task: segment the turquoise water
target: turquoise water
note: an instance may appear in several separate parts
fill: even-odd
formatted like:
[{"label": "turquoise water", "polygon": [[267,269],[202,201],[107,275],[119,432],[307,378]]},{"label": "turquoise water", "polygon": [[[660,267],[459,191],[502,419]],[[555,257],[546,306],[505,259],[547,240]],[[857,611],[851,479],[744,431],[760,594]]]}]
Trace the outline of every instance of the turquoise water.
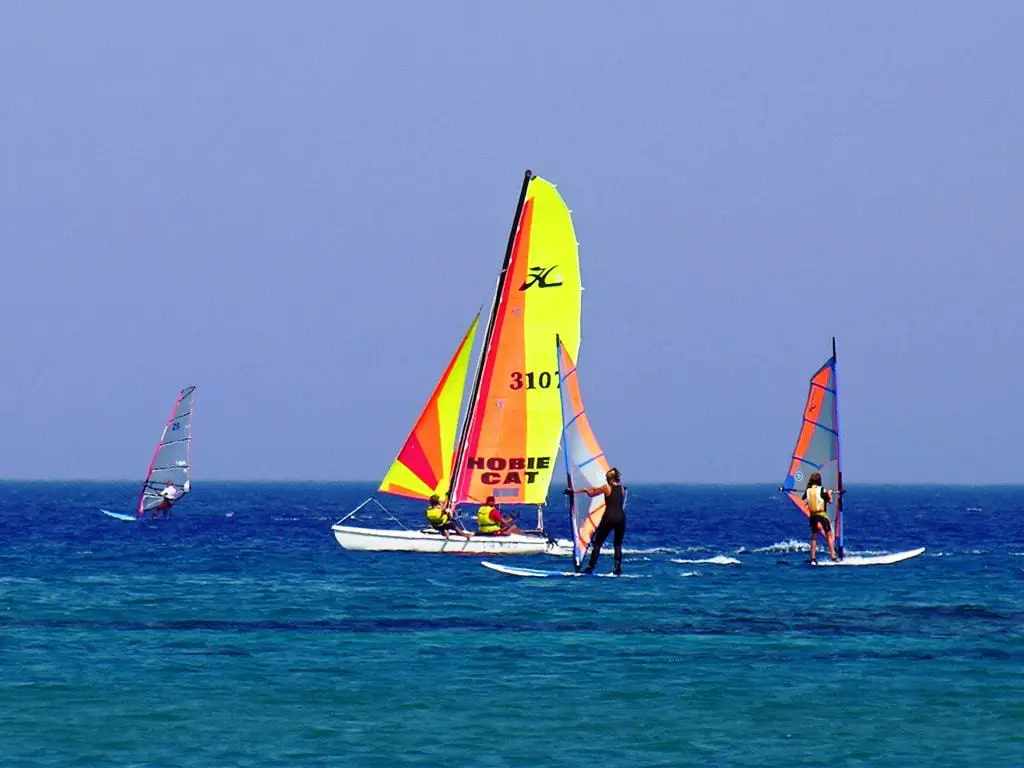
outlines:
[{"label": "turquoise water", "polygon": [[[1024,488],[850,488],[847,551],[898,551],[927,545],[925,556],[892,567],[815,569],[804,566],[806,524],[771,487],[631,486],[625,569],[632,579],[519,580],[484,570],[472,557],[347,553],[335,544],[328,525],[367,495],[367,486],[201,484],[166,523],[121,523],[98,514],[97,507],[131,508],[133,487],[121,484],[0,484],[5,533],[0,549],[0,752],[3,766],[302,766],[481,765],[485,766],[784,765],[872,766],[1024,764]],[[541,556],[504,561],[534,567],[563,567],[563,560]],[[740,564],[672,563],[715,556],[735,558]],[[548,514],[556,533],[565,534],[559,509]],[[416,506],[397,506],[415,518]]]}]

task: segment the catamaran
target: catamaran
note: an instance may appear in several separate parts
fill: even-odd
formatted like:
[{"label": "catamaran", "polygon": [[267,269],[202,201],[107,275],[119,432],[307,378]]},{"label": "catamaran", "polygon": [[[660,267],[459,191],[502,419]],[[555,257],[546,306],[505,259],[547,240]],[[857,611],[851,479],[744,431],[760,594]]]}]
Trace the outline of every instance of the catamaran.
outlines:
[{"label": "catamaran", "polygon": [[799,433],[786,478],[781,489],[795,506],[806,516],[810,517],[810,510],[802,497],[811,475],[816,472],[821,474],[823,487],[834,491],[835,503],[829,516],[835,536],[835,543],[838,562],[820,558],[816,564],[854,566],[890,564],[918,556],[926,550],[922,548],[877,556],[845,556],[844,545],[845,520],[844,515],[843,478],[841,463],[838,404],[836,340],[832,338],[832,356],[812,375]]},{"label": "catamaran", "polygon": [[602,493],[578,504],[573,490],[605,485],[609,464],[592,428],[583,403],[578,378],[577,369],[572,356],[559,338],[557,345],[557,361],[562,420],[562,453],[566,474],[570,524],[573,536],[572,549],[575,571],[553,571],[515,567],[484,561],[480,563],[485,567],[508,575],[526,577],[542,577],[578,576],[595,532],[605,512],[605,497]]},{"label": "catamaran", "polygon": [[[344,549],[475,554],[569,554],[571,542],[555,540],[543,530],[543,508],[555,467],[562,426],[557,371],[551,351],[556,336],[574,356],[580,340],[581,284],[577,244],[570,212],[553,184],[526,170],[461,425],[459,421],[469,359],[479,320],[474,318],[406,441],[377,490],[381,493],[425,501],[436,494],[453,516],[462,505],[483,504],[490,495],[500,504],[536,506],[538,522],[534,531],[501,535],[448,536],[430,528],[408,528],[375,497],[370,497],[331,527],[337,541]],[[371,506],[388,514],[397,528],[372,528],[351,524],[358,513]]]},{"label": "catamaran", "polygon": [[103,513],[111,517],[126,521],[133,521],[143,517],[152,510],[160,506],[166,500],[162,492],[172,482],[177,491],[175,504],[191,491],[191,426],[195,386],[190,386],[181,390],[176,399],[169,418],[165,424],[147,471],[139,497],[135,514],[125,514],[103,509]]}]

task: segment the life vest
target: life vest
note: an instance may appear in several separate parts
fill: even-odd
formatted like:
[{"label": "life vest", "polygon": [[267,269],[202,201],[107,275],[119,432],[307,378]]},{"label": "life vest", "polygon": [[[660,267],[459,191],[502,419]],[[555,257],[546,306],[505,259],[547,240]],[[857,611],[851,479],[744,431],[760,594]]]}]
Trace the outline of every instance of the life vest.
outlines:
[{"label": "life vest", "polygon": [[491,518],[491,513],[495,508],[488,505],[484,505],[479,508],[477,515],[477,522],[479,533],[484,534],[491,534],[498,533],[501,529],[501,525]]},{"label": "life vest", "polygon": [[812,515],[824,515],[826,508],[826,502],[820,486],[808,486],[806,493],[808,509]]},{"label": "life vest", "polygon": [[428,506],[426,513],[426,519],[431,525],[436,527],[444,524],[448,522],[448,515],[442,507],[438,505],[439,506]]}]

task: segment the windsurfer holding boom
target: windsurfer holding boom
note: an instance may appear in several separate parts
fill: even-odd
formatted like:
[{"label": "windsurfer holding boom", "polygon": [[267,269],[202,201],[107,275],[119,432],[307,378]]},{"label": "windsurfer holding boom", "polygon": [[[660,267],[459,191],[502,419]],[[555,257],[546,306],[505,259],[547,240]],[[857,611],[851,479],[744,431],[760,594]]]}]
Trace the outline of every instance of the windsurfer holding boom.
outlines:
[{"label": "windsurfer holding boom", "polygon": [[815,472],[809,477],[808,486],[801,497],[806,501],[809,513],[810,537],[810,563],[816,563],[816,546],[817,536],[819,532],[824,536],[828,545],[831,561],[837,561],[834,534],[827,513],[827,505],[833,501],[833,494],[832,490],[821,488],[822,478],[820,472]]},{"label": "windsurfer holding boom", "polygon": [[159,504],[153,508],[152,518],[156,519],[160,511],[164,511],[164,516],[168,518],[170,509],[179,496],[179,492],[174,483],[169,481],[162,490],[158,494],[161,498]]},{"label": "windsurfer holding boom", "polygon": [[[583,573],[592,574],[598,560],[601,548],[609,533],[614,532],[614,575],[621,575],[622,547],[626,524],[625,511],[625,489],[621,484],[621,476],[618,470],[612,466],[606,474],[607,484],[595,488],[579,489],[573,492],[586,493],[590,498],[601,494],[605,496],[605,511],[592,539],[590,560]],[[566,493],[572,492],[567,489]]]}]

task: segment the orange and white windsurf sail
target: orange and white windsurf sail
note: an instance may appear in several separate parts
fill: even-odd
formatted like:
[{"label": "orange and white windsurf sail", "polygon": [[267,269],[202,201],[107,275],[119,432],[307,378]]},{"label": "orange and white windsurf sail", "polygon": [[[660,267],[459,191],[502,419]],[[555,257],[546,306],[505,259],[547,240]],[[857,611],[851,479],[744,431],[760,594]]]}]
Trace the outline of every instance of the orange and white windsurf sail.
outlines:
[{"label": "orange and white windsurf sail", "polygon": [[435,494],[442,496],[449,490],[454,449],[470,354],[479,320],[476,316],[440,379],[399,454],[379,487],[380,492],[419,499],[426,499]]},{"label": "orange and white windsurf sail", "polygon": [[[557,344],[558,350],[558,368],[563,428],[562,440],[563,454],[569,490],[600,487],[605,484],[609,465],[592,429],[582,400],[576,366],[572,356],[559,339]],[[575,495],[570,495],[570,515],[574,541],[574,560],[577,567],[581,565],[591,542],[593,535],[605,512],[605,496],[601,494],[582,501],[577,501]]]},{"label": "orange and white windsurf sail", "polygon": [[449,503],[480,502],[492,495],[501,503],[544,504],[555,466],[562,427],[557,371],[551,353],[553,341],[558,335],[574,357],[580,341],[581,283],[577,243],[569,209],[552,184],[527,170],[497,287],[458,449]]},{"label": "orange and white windsurf sail", "polygon": [[815,471],[822,475],[822,487],[837,491],[833,517],[837,546],[841,548],[843,543],[842,498],[842,474],[840,460],[840,445],[836,364],[837,360],[835,342],[833,337],[832,356],[811,376],[808,393],[796,445],[782,489],[793,503],[807,516],[811,513],[802,497],[810,477]]}]

